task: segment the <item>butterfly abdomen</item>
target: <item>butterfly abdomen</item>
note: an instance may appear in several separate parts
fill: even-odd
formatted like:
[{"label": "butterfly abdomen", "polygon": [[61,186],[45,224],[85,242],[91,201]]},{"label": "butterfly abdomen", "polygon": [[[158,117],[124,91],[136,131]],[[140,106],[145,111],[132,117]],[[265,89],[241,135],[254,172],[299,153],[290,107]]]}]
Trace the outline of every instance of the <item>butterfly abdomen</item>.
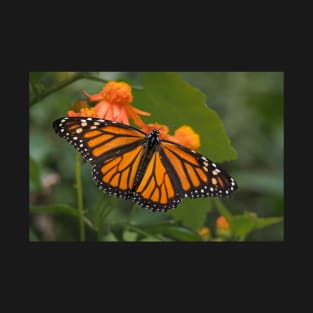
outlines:
[{"label": "butterfly abdomen", "polygon": [[152,156],[155,152],[160,141],[159,136],[159,131],[155,129],[150,133],[145,136],[146,142],[144,145],[144,149],[143,156],[140,162],[136,175],[134,185],[132,189],[132,192],[136,190],[143,177],[149,162],[150,161]]}]

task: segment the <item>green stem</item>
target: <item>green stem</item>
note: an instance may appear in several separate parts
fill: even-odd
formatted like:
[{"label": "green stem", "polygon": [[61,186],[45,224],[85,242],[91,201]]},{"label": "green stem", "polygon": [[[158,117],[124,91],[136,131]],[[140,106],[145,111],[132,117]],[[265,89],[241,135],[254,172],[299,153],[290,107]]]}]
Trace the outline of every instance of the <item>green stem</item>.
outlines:
[{"label": "green stem", "polygon": [[132,229],[138,233],[142,234],[147,237],[154,237],[158,239],[160,239],[157,235],[148,233],[141,229],[135,226],[129,225],[128,224],[128,228],[131,229]]},{"label": "green stem", "polygon": [[[30,106],[42,100],[51,94],[62,89],[76,81],[82,79],[92,80],[95,81],[105,83],[107,82],[107,80],[96,76],[93,76],[92,73],[87,72],[77,72],[71,77],[58,83],[52,87],[47,90],[44,90],[40,92],[38,91],[37,87],[32,85],[33,91],[34,89],[35,97],[31,100],[30,101]],[[135,86],[132,87],[135,89],[142,89]]]},{"label": "green stem", "polygon": [[136,210],[136,205],[133,205],[129,214],[127,222],[127,225],[130,225],[131,220]]},{"label": "green stem", "polygon": [[76,179],[77,197],[79,213],[80,233],[80,241],[85,241],[85,227],[84,220],[83,201],[82,183],[81,180],[81,171],[80,160],[81,158],[79,153],[76,153]]},{"label": "green stem", "polygon": [[71,77],[65,80],[58,83],[52,87],[47,90],[45,90],[38,94],[38,91],[36,94],[37,96],[29,102],[31,106],[36,103],[42,100],[51,94],[62,89],[67,86],[79,79],[81,78],[81,76],[79,72]]},{"label": "green stem", "polygon": [[52,87],[47,90],[45,90],[38,94],[38,92],[36,88],[34,88],[36,92],[36,97],[30,101],[30,105],[32,105],[42,100],[51,94],[60,90],[71,84],[76,81],[82,79],[87,79],[97,81],[104,83],[108,81],[105,80],[94,76],[92,76],[89,74],[79,72],[77,73],[76,73],[71,77],[58,83]]},{"label": "green stem", "polygon": [[136,210],[136,205],[133,205],[128,216],[127,222],[125,224],[124,229],[125,233],[131,226],[131,220]]},{"label": "green stem", "polygon": [[106,217],[110,214],[113,209],[114,208],[110,207],[104,212],[103,211],[99,217],[97,228],[98,238],[99,242],[103,237],[103,233],[104,221]]}]

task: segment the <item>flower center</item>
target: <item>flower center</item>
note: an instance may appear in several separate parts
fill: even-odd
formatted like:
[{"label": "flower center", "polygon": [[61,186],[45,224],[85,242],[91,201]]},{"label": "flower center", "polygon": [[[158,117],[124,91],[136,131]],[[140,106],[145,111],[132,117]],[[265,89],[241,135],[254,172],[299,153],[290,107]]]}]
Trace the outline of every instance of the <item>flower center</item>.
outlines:
[{"label": "flower center", "polygon": [[102,95],[105,100],[111,104],[119,105],[123,106],[124,105],[128,105],[133,99],[132,92],[131,94],[132,89],[131,88],[127,83],[123,82],[109,81],[104,87],[101,92]]}]

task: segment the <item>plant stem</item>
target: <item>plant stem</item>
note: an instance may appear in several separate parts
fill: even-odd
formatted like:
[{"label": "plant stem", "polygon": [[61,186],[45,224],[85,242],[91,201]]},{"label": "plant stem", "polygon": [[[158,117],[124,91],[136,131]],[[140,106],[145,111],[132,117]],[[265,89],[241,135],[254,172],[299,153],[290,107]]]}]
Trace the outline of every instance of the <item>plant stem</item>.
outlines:
[{"label": "plant stem", "polygon": [[131,220],[136,210],[136,205],[133,205],[129,214],[127,222],[127,225],[130,225]]},{"label": "plant stem", "polygon": [[128,216],[127,222],[125,224],[124,228],[124,232],[128,231],[128,230],[131,226],[131,220],[136,210],[136,205],[133,205]]},{"label": "plant stem", "polygon": [[81,164],[80,160],[81,158],[79,153],[77,151],[76,156],[76,181],[77,195],[77,199],[79,212],[80,232],[80,240],[81,242],[85,241],[85,227],[84,220],[83,201],[82,183],[81,180],[81,168],[80,164]]},{"label": "plant stem", "polygon": [[76,73],[76,74],[69,78],[56,84],[52,87],[40,93],[36,92],[36,97],[30,101],[30,104],[31,106],[36,103],[40,101],[48,96],[53,93],[57,91],[62,89],[72,83],[81,78],[80,73]]},{"label": "plant stem", "polygon": [[[37,85],[32,85],[32,88],[34,92],[35,96],[34,98],[30,100],[30,106],[31,106],[38,102],[42,100],[51,94],[60,90],[73,83],[78,80],[83,79],[91,80],[104,83],[107,83],[107,80],[100,77],[95,76],[94,77],[92,73],[78,72],[71,77],[56,84],[50,88],[46,90],[39,92],[36,86]],[[135,89],[142,89],[135,86],[132,87]]]}]

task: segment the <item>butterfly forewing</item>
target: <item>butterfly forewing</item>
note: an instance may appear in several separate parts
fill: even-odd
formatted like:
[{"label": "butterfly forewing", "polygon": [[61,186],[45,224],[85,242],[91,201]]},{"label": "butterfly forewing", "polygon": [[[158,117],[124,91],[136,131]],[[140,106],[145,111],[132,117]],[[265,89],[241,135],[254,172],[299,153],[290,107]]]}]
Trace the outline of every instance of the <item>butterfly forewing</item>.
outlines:
[{"label": "butterfly forewing", "polygon": [[66,140],[76,148],[81,154],[83,158],[94,164],[98,162],[98,158],[102,160],[117,155],[127,149],[131,144],[136,145],[138,141],[143,139],[145,135],[144,133],[129,126],[105,120],[93,118],[66,117],[56,120],[53,124],[54,129],[58,135]]},{"label": "butterfly forewing", "polygon": [[184,197],[191,197],[189,198],[213,196],[214,197],[218,196],[223,197],[227,196],[238,188],[233,179],[220,167],[202,155],[194,151],[180,145],[171,142],[163,141],[161,145],[165,156],[170,165],[174,169],[175,175],[179,178],[180,188],[177,192],[183,194]]}]

